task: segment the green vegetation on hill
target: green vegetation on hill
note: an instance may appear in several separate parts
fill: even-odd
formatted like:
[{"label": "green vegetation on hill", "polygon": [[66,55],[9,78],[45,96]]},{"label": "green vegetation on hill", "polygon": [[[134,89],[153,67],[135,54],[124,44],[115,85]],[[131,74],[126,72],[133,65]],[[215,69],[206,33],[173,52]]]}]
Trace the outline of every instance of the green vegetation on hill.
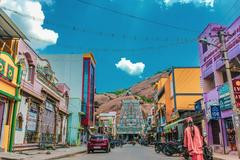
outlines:
[{"label": "green vegetation on hill", "polygon": [[138,95],[145,103],[153,103],[153,99],[145,97],[146,96]]},{"label": "green vegetation on hill", "polygon": [[121,95],[127,92],[127,89],[123,89],[121,90],[114,91],[112,92],[108,92],[116,95]]}]

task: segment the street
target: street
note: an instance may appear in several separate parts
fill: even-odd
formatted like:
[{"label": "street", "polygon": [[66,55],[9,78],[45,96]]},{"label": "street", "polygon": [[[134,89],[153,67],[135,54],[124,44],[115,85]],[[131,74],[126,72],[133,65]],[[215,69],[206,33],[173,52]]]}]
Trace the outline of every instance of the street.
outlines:
[{"label": "street", "polygon": [[176,160],[181,158],[175,157],[167,157],[162,154],[156,154],[153,147],[148,147],[137,145],[134,146],[130,145],[125,145],[121,148],[118,148],[112,149],[110,153],[98,152],[87,154],[88,153],[83,154],[79,154],[71,157],[61,159],[64,160],[162,160]]}]

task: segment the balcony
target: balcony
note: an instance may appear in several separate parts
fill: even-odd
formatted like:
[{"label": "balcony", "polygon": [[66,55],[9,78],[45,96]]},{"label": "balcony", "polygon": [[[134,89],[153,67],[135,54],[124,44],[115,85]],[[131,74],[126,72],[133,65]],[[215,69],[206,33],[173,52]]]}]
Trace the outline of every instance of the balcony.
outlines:
[{"label": "balcony", "polygon": [[203,69],[202,70],[202,74],[203,78],[206,78],[214,72],[212,63],[211,66],[210,64],[207,68]]},{"label": "balcony", "polygon": [[205,102],[217,100],[219,99],[218,90],[218,88],[216,87],[210,91],[206,93],[204,93],[204,98]]}]

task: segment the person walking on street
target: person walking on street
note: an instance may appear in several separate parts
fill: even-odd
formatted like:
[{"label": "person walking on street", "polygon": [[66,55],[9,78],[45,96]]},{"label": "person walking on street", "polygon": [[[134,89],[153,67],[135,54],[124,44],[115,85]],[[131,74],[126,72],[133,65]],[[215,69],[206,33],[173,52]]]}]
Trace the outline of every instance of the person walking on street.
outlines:
[{"label": "person walking on street", "polygon": [[187,120],[188,127],[184,130],[184,147],[187,148],[188,151],[190,156],[191,156],[192,160],[204,160],[203,155],[203,139],[198,128],[198,127],[193,124],[193,121],[191,117],[188,117]]},{"label": "person walking on street", "polygon": [[230,145],[231,151],[236,151],[236,143],[235,132],[233,128],[229,128],[228,130],[227,128],[228,141]]}]

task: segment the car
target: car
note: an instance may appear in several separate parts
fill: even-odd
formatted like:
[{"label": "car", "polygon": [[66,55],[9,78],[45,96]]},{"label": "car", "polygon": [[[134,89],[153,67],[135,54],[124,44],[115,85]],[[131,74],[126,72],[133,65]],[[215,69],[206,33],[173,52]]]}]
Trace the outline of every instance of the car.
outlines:
[{"label": "car", "polygon": [[93,152],[96,150],[102,150],[106,152],[107,153],[109,153],[111,151],[109,139],[106,135],[95,135],[91,136],[91,137],[87,145],[87,149],[88,153]]}]

